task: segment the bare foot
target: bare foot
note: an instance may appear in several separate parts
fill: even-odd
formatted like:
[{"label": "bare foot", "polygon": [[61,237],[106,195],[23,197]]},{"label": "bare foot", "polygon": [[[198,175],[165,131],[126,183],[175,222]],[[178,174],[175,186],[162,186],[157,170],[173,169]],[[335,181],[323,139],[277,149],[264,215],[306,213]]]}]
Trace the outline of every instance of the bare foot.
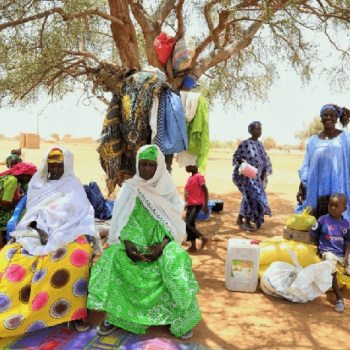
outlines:
[{"label": "bare foot", "polygon": [[193,253],[198,252],[198,249],[193,247],[189,247],[186,251],[189,253]]},{"label": "bare foot", "polygon": [[204,237],[202,239],[202,245],[200,250],[203,250],[208,243],[209,243],[209,239]]}]

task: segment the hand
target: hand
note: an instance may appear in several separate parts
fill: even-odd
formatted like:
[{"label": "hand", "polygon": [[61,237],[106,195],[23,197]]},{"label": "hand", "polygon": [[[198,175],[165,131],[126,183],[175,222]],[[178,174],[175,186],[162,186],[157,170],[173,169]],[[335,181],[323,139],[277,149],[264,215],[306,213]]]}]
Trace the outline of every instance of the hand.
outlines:
[{"label": "hand", "polygon": [[126,249],[126,253],[129,258],[135,263],[135,262],[139,262],[146,261],[146,260],[144,257],[130,241],[124,241],[124,242]]},{"label": "hand", "polygon": [[322,260],[322,252],[321,254],[320,250],[318,245],[316,255],[320,257]]},{"label": "hand", "polygon": [[303,204],[304,196],[304,192],[302,188],[301,187],[297,193],[296,198],[298,202],[298,203],[302,205]]},{"label": "hand", "polygon": [[242,164],[244,161],[244,159],[238,157],[237,159],[237,163]]},{"label": "hand", "polygon": [[207,203],[205,206],[204,204],[203,211],[204,215],[208,215],[209,213],[209,209]]},{"label": "hand", "polygon": [[149,247],[146,247],[143,249],[148,250],[152,250],[152,253],[148,253],[144,254],[143,255],[146,260],[146,261],[151,262],[156,261],[162,253],[163,252],[163,248],[162,245],[159,245],[155,244]]},{"label": "hand", "polygon": [[343,265],[345,269],[348,267],[348,258],[344,256],[343,261]]},{"label": "hand", "polygon": [[261,175],[261,181],[263,182],[266,176],[266,172],[263,172]]},{"label": "hand", "polygon": [[40,229],[36,228],[36,229],[39,234],[41,243],[43,244],[41,245],[46,245],[48,241],[48,234],[44,231]]},{"label": "hand", "polygon": [[15,238],[11,238],[10,241],[9,239],[7,243],[8,245],[13,243],[17,241],[16,240]]}]

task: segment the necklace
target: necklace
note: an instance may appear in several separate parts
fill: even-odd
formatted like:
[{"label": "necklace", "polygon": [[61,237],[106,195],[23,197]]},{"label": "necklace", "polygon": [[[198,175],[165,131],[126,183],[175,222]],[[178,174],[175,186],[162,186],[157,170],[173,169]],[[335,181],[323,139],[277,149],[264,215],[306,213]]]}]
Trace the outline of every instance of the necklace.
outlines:
[{"label": "necklace", "polygon": [[326,132],[323,133],[327,136],[325,136],[326,141],[327,140],[333,135],[336,130],[337,132],[337,129],[336,129],[328,136],[324,133]]}]

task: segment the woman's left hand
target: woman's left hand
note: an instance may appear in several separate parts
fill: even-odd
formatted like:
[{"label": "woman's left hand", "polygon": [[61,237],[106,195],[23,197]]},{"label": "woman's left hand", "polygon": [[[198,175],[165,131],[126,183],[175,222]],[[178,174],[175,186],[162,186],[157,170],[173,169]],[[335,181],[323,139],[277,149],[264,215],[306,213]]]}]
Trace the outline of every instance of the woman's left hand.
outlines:
[{"label": "woman's left hand", "polygon": [[263,172],[261,175],[261,181],[263,182],[266,176],[266,172]]},{"label": "woman's left hand", "polygon": [[155,244],[149,247],[146,247],[143,249],[148,250],[152,250],[152,253],[146,253],[142,255],[146,258],[146,259],[148,262],[152,262],[157,260],[162,253],[163,251],[163,247],[164,246]]}]

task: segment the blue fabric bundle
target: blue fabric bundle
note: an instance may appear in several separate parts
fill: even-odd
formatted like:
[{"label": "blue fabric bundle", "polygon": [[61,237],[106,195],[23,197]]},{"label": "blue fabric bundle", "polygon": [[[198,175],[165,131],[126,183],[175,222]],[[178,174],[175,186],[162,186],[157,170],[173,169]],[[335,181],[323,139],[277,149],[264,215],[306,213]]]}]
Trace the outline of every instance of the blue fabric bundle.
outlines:
[{"label": "blue fabric bundle", "polygon": [[160,148],[164,155],[179,153],[188,149],[188,141],[186,127],[186,122],[181,100],[179,96],[172,92],[168,91],[164,91],[159,97],[159,102],[157,126],[157,134],[155,138],[155,144]]}]

